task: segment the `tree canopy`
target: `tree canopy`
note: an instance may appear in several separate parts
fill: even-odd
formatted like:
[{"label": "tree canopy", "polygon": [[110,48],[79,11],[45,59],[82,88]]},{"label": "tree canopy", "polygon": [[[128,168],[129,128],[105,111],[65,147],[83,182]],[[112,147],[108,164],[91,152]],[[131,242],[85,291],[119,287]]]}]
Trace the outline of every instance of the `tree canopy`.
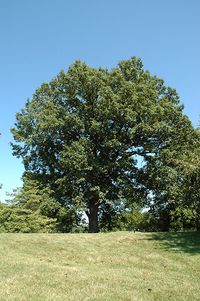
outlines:
[{"label": "tree canopy", "polygon": [[189,148],[196,138],[195,133],[190,121],[183,113],[183,107],[175,90],[165,85],[164,81],[144,70],[141,59],[134,57],[129,60],[120,62],[116,67],[110,70],[101,68],[95,69],[80,61],[76,61],[66,72],[62,71],[52,80],[48,83],[44,83],[35,92],[31,100],[28,100],[24,108],[16,116],[16,122],[12,132],[16,141],[13,145],[13,154],[22,158],[27,174],[48,185],[54,192],[54,198],[64,206],[74,206],[85,211],[89,219],[89,232],[98,232],[98,215],[101,208],[107,204],[114,204],[118,202],[144,202],[149,194],[154,195],[161,195],[174,179],[176,160],[185,149]]}]

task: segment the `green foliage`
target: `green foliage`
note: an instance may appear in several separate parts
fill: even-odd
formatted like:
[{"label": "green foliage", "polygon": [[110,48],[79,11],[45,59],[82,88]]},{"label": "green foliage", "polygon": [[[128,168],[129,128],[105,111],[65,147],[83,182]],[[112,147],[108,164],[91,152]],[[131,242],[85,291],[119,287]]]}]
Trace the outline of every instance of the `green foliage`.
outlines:
[{"label": "green foliage", "polygon": [[23,209],[14,207],[10,205],[2,205],[1,203],[0,210],[0,232],[20,232],[24,233],[45,232],[54,232],[55,230],[56,220],[52,219],[49,219],[48,217],[40,215],[38,212],[34,212],[28,209]]},{"label": "green foliage", "polygon": [[[66,206],[74,206],[86,212],[89,218],[89,232],[98,232],[98,213],[106,204],[117,203],[122,199],[129,199],[136,203],[138,194],[142,194],[145,198],[152,190],[156,196],[161,196],[167,192],[176,175],[174,171],[176,163],[174,159],[179,157],[180,153],[190,146],[194,133],[191,123],[182,111],[183,107],[175,90],[165,86],[163,81],[144,70],[141,60],[134,57],[130,60],[120,62],[117,67],[109,71],[101,68],[97,69],[92,68],[77,60],[66,72],[61,72],[58,76],[48,83],[43,83],[33,96],[32,100],[27,101],[26,105],[16,117],[16,123],[12,131],[16,142],[13,146],[14,155],[23,159],[26,172],[36,176],[37,180],[44,183],[55,192],[54,196],[57,201]],[[29,205],[38,207],[38,199]]]},{"label": "green foliage", "polygon": [[63,206],[57,201],[52,197],[52,191],[48,187],[44,187],[36,180],[24,177],[24,184],[22,188],[15,191],[11,196],[10,204],[6,205],[2,205],[1,217],[0,219],[1,231],[10,232],[67,232],[74,231],[80,221],[80,217],[73,208],[68,208]]},{"label": "green foliage", "polygon": [[199,145],[200,139],[199,132],[197,132],[198,139],[196,143],[195,148],[192,152],[184,154],[183,160],[180,165],[181,168],[180,173],[182,177],[177,186],[179,190],[178,189],[179,197],[179,201],[176,207],[174,214],[178,220],[180,220],[184,223],[191,225],[191,228],[195,228],[200,231],[200,143]]},{"label": "green foliage", "polygon": [[192,141],[190,149],[186,149],[177,159],[177,165],[174,174],[175,175],[174,180],[169,187],[165,194],[164,198],[168,200],[164,203],[167,204],[168,211],[170,219],[170,228],[175,230],[194,229],[199,230],[200,228],[200,174],[200,140],[199,131],[195,131],[194,139]]},{"label": "green foliage", "polygon": [[191,207],[178,207],[173,211],[170,212],[171,224],[170,222],[171,229],[178,231],[182,231],[186,229],[191,230],[197,229],[196,228],[196,222],[198,218],[196,209]]},{"label": "green foliage", "polygon": [[124,226],[125,230],[134,231],[145,231],[150,232],[155,231],[157,230],[156,226],[156,222],[153,216],[148,212],[142,212],[141,209],[134,208],[136,209],[133,210],[124,212],[122,216],[124,222]]},{"label": "green foliage", "polygon": [[108,204],[104,204],[100,207],[99,218],[99,224],[101,231],[108,232],[106,231],[111,231],[124,230],[124,225],[122,219],[122,214],[124,210],[124,204],[119,202],[118,204],[112,203]]}]

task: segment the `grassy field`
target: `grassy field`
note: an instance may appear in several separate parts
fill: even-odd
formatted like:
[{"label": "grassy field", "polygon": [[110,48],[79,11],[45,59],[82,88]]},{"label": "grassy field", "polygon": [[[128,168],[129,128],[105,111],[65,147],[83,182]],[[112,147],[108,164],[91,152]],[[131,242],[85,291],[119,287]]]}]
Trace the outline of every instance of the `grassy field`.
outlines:
[{"label": "grassy field", "polygon": [[141,301],[178,301],[182,300],[189,301],[200,301],[200,238],[198,233],[163,233],[155,234],[116,232],[117,233],[98,234],[0,234],[0,301],[7,301],[87,301],[130,301],[134,300]]}]

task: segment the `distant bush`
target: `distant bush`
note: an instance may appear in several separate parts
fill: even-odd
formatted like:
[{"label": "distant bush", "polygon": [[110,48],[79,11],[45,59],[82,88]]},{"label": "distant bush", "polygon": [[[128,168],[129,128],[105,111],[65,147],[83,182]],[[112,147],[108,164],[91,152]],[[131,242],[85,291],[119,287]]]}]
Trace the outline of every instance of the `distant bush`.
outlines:
[{"label": "distant bush", "polygon": [[32,232],[74,232],[76,227],[80,230],[79,223],[81,219],[81,214],[76,211],[75,208],[63,205],[54,198],[53,193],[49,188],[42,185],[37,180],[26,178],[24,178],[24,186],[21,188],[14,191],[8,203],[0,205],[0,232],[23,232],[27,233]]},{"label": "distant bush", "polygon": [[20,232],[24,233],[45,232],[55,232],[56,226],[56,219],[46,217],[41,215],[37,212],[32,212],[31,210],[27,209],[16,208],[10,205],[1,205],[0,208],[0,232]]},{"label": "distant bush", "polygon": [[124,226],[126,230],[133,231],[148,231],[146,232],[157,231],[156,222],[153,216],[148,212],[142,212],[142,211],[138,209],[134,209],[136,210],[124,212],[122,215],[122,218],[124,222]]}]

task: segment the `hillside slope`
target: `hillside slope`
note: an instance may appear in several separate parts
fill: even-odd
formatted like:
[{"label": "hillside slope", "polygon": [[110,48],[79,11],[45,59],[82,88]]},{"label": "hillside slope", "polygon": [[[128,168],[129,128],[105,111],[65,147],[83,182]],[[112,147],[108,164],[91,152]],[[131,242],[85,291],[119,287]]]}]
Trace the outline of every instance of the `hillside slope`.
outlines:
[{"label": "hillside slope", "polygon": [[114,301],[191,301],[200,301],[200,238],[198,233],[165,233],[155,234],[116,232],[117,233],[85,234],[0,234],[0,301],[7,301]]}]

